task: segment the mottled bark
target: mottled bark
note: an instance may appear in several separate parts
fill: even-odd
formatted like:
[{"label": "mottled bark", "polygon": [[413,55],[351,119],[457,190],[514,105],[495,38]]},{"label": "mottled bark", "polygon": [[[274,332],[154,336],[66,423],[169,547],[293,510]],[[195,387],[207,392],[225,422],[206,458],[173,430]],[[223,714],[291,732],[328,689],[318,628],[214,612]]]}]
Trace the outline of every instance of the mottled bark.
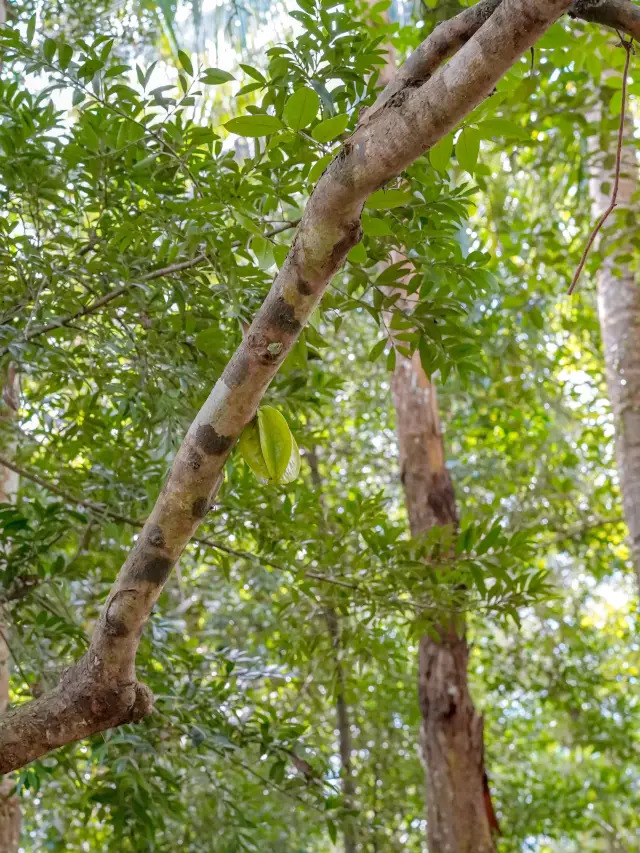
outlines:
[{"label": "mottled bark", "polygon": [[577,0],[573,5],[570,11],[571,16],[590,22],[604,25],[630,36],[640,41],[640,7],[630,0]]},{"label": "mottled bark", "polygon": [[[418,693],[422,718],[420,744],[425,769],[427,790],[428,846],[431,853],[494,853],[495,849],[485,799],[486,782],[483,758],[483,720],[474,709],[467,682],[468,647],[464,635],[459,635],[445,613],[443,622],[437,629],[438,639],[427,635],[420,640],[419,655]],[[412,359],[399,358],[394,374],[392,387],[400,448],[400,467],[411,531],[414,537],[424,533],[434,525],[458,525],[458,518],[454,490],[446,465],[435,388],[423,371],[417,352]]]},{"label": "mottled bark", "polygon": [[243,428],[253,418],[262,396],[349,250],[361,239],[360,216],[366,198],[400,172],[444,136],[489,95],[500,78],[570,6],[569,0],[505,0],[456,55],[421,85],[404,87],[347,140],[319,181],[308,202],[288,256],[246,336],[187,433],[156,504],[118,576],[97,623],[87,655],[66,673],[59,686],[41,698],[4,714],[0,722],[0,773],[10,771],[61,745],[118,724],[141,718],[152,710],[151,692],[135,680],[135,655],[143,628],[176,562],[207,511],[220,484],[224,463]]},{"label": "mottled bark", "polygon": [[[0,853],[17,853],[21,826],[21,817],[18,797],[13,794],[14,782],[10,777],[5,777],[0,780]],[[9,623],[6,603],[0,602],[0,715],[6,712],[9,704],[10,665],[9,634]],[[19,388],[18,377],[12,364],[10,365],[3,385],[2,402],[0,402],[0,419],[7,421],[13,420],[17,416],[19,405]],[[0,464],[0,503],[11,503],[15,500],[19,483],[17,474]],[[8,455],[13,455],[16,445],[14,440],[6,439],[0,433],[0,444]],[[0,0],[0,12],[5,10]]]},{"label": "mottled bark", "polygon": [[[598,307],[605,359],[607,386],[614,416],[617,460],[625,518],[628,526],[631,554],[639,587],[640,583],[640,280],[634,265],[616,260],[620,255],[634,251],[632,243],[623,239],[626,231],[631,239],[637,228],[638,192],[638,166],[635,147],[632,140],[633,126],[629,119],[624,133],[629,141],[622,149],[621,172],[616,209],[603,229],[599,238],[604,257],[597,276]],[[615,148],[614,132],[590,138],[589,145],[593,156],[590,187],[594,218],[599,217],[608,205],[614,175],[611,155]],[[591,121],[599,121],[602,110],[597,109],[590,115]]]},{"label": "mottled bark", "polygon": [[[391,78],[381,75],[384,87],[373,106],[363,114],[361,124],[369,121],[373,114],[394,95],[407,87],[421,86],[445,60],[456,53],[480,28],[491,16],[504,0],[481,0],[453,18],[439,24],[430,37],[421,44]],[[578,0],[571,5],[569,12],[571,17],[605,25],[640,40],[640,8],[630,0]]]}]

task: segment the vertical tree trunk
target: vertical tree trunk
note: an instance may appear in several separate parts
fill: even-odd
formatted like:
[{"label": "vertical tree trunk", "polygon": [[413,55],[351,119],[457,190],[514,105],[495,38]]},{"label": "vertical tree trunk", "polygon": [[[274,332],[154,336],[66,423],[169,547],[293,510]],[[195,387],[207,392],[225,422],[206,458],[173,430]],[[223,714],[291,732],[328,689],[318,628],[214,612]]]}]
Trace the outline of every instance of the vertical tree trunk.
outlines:
[{"label": "vertical tree trunk", "polygon": [[[0,853],[18,853],[21,819],[18,798],[11,793],[14,785],[10,777],[0,778]],[[8,622],[5,608],[0,601],[0,715],[6,711],[9,703],[9,671]],[[0,416],[4,419],[14,419],[17,415],[19,405],[18,392],[18,377],[12,365],[10,364],[2,395],[3,401],[0,405]],[[18,476],[13,472],[0,464],[0,503],[14,502],[18,487]],[[9,453],[13,453],[15,445],[6,448]]]},{"label": "vertical tree trunk", "polygon": [[[336,719],[338,734],[341,774],[342,805],[346,809],[352,809],[355,801],[355,787],[351,759],[352,747],[350,714],[346,696],[346,678],[341,656],[342,643],[339,616],[333,608],[326,608],[325,616],[334,654],[334,661],[336,685],[335,693],[336,705]],[[310,447],[305,454],[310,468],[312,481],[315,487],[325,526],[327,522],[327,513],[322,490],[322,482],[315,447]],[[356,828],[351,818],[347,818],[342,825],[344,853],[357,853],[357,837]]]},{"label": "vertical tree trunk", "polygon": [[[607,244],[613,239],[617,241],[622,229],[637,229],[637,199],[632,199],[638,188],[638,166],[632,138],[633,127],[630,119],[625,128],[625,137],[630,142],[623,147],[621,176],[616,209],[603,229],[604,258],[597,277],[598,308],[603,342],[608,392],[614,416],[617,460],[625,517],[629,530],[630,549],[637,580],[640,587],[640,280],[630,263],[616,261],[618,255],[634,251],[633,245],[623,240],[612,249]],[[614,174],[613,154],[615,147],[614,132],[590,138],[590,148],[594,156],[590,184],[590,193],[594,216],[600,216],[609,203]],[[607,108],[604,104],[589,117],[596,122]],[[612,224],[617,230],[612,233]]]},{"label": "vertical tree trunk", "polygon": [[[468,647],[464,633],[460,637],[449,619],[437,628],[438,641],[426,635],[420,640],[418,670],[418,695],[422,721],[419,741],[426,778],[427,810],[427,840],[430,853],[496,853],[491,831],[498,828],[492,805],[484,766],[483,719],[474,709],[467,683]],[[398,354],[392,385],[400,450],[400,470],[412,536],[420,535],[435,525],[458,527],[458,516],[453,485],[446,466],[435,387],[426,376],[417,351],[410,360]],[[387,43],[385,65],[378,80],[383,86],[388,84],[395,71],[396,58],[393,46]],[[406,260],[400,252],[392,252],[392,263]],[[412,307],[402,295],[396,306],[405,300],[408,311]]]},{"label": "vertical tree trunk", "polygon": [[[425,635],[420,642],[418,688],[422,718],[420,745],[425,767],[427,791],[428,846],[431,853],[495,853],[491,829],[497,827],[490,803],[483,759],[483,719],[474,709],[467,683],[468,646],[464,634],[460,635],[447,617],[437,629],[438,640]],[[401,475],[412,535],[417,536],[436,524],[457,526],[458,520],[454,491],[446,465],[435,388],[428,380],[416,352],[412,359],[399,357],[393,379],[392,388],[399,437]]]}]

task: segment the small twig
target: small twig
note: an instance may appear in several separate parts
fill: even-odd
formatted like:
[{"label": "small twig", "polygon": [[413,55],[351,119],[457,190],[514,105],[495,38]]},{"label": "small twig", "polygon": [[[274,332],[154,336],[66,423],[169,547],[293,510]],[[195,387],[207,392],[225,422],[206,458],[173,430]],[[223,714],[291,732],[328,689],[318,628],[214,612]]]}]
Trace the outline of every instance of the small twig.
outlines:
[{"label": "small twig", "polygon": [[591,248],[600,230],[607,219],[616,207],[620,176],[626,106],[627,84],[628,72],[632,50],[633,38],[626,41],[621,38],[621,44],[627,53],[623,72],[622,85],[622,102],[617,147],[615,174],[614,184],[609,205],[598,221],[592,232],[585,249],[568,291],[569,295],[573,293],[581,274]]}]

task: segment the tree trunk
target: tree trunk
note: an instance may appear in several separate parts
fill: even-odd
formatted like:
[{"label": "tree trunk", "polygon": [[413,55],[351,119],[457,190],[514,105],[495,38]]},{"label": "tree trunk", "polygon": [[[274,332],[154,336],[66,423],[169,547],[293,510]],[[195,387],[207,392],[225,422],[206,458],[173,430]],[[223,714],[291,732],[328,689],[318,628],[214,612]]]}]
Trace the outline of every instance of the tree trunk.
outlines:
[{"label": "tree trunk", "polygon": [[[637,226],[633,209],[633,196],[638,188],[638,167],[633,139],[633,127],[630,119],[625,126],[625,136],[629,143],[623,146],[620,184],[617,199],[617,208],[604,226],[605,254],[597,278],[598,307],[604,351],[607,386],[614,416],[617,460],[625,518],[628,526],[631,555],[639,587],[640,582],[640,280],[630,263],[617,261],[617,255],[634,251],[633,244],[624,240],[618,241],[623,228],[631,235]],[[613,133],[608,132],[601,138],[590,138],[590,149],[595,156],[589,185],[594,217],[599,217],[609,204],[615,165],[608,166],[616,144]],[[601,109],[597,109],[590,117],[591,121],[600,119]],[[607,241],[616,240],[615,249],[607,249]],[[611,229],[612,225],[618,229],[615,234]]]},{"label": "tree trunk", "polygon": [[[497,828],[490,804],[483,760],[483,719],[474,709],[467,683],[468,646],[464,634],[459,635],[451,620],[446,618],[437,629],[438,640],[426,635],[421,639],[419,653],[418,694],[422,718],[420,745],[425,768],[427,790],[428,846],[431,853],[495,853],[491,829]],[[457,525],[458,519],[453,485],[446,467],[435,389],[422,368],[417,352],[412,359],[399,357],[393,379],[392,388],[400,447],[400,467],[411,531],[414,537],[424,533],[434,525]]]},{"label": "tree trunk", "polygon": [[[474,708],[467,685],[468,648],[464,634],[460,636],[447,618],[446,624],[438,627],[439,641],[426,635],[420,640],[418,668],[418,696],[422,719],[419,741],[426,778],[428,847],[431,853],[495,853],[491,829],[497,828],[484,767],[483,721]],[[458,516],[453,485],[446,465],[435,386],[428,380],[417,353],[410,360],[398,353],[392,384],[399,442],[401,475],[412,536],[418,536],[436,525],[458,527]],[[410,61],[396,74],[394,48],[387,44],[385,66],[379,77],[386,93],[395,93],[403,74],[416,72]],[[490,13],[498,3],[492,3],[481,10],[480,5],[466,11],[468,15]],[[397,304],[411,310],[411,302],[402,291]],[[392,252],[392,262],[409,261],[399,252]],[[428,59],[419,73],[432,73]],[[434,63],[442,57],[436,47]]]},{"label": "tree trunk", "polygon": [[[352,746],[350,713],[346,695],[346,678],[341,655],[342,644],[340,623],[338,615],[332,607],[325,610],[325,616],[334,654],[334,669],[336,684],[335,690],[336,708],[336,718],[341,769],[342,806],[346,809],[353,809],[355,801],[355,787],[351,760]],[[309,464],[311,476],[322,512],[324,526],[327,526],[327,514],[322,487],[322,480],[319,469],[316,449],[312,446],[307,450],[305,455]],[[343,822],[342,827],[344,846],[344,853],[357,853],[357,836],[356,827],[351,817],[347,817]]]},{"label": "tree trunk", "polygon": [[[5,777],[0,780],[0,853],[18,853],[21,819],[18,797],[12,794],[14,783],[10,777]],[[0,601],[0,715],[6,711],[9,703],[9,671],[8,620],[5,606]],[[0,403],[0,417],[6,420],[13,420],[17,415],[19,405],[18,398],[18,377],[10,364],[2,395],[4,403]],[[18,487],[18,475],[0,464],[0,503],[12,503],[15,499]],[[15,443],[10,441],[5,444],[6,455],[14,455]]]}]

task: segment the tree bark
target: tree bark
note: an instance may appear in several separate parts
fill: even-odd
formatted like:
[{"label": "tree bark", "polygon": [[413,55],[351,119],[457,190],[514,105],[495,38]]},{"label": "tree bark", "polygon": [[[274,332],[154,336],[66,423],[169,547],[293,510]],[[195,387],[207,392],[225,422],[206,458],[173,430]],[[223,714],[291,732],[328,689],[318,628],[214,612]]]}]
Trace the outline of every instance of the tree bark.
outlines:
[{"label": "tree bark", "polygon": [[[0,781],[0,853],[17,853],[19,845],[21,818],[19,799],[13,792],[14,784],[10,777],[3,777]],[[10,652],[8,643],[9,635],[9,623],[6,603],[0,602],[0,714],[5,712],[9,704],[9,691],[10,675],[9,664]],[[17,416],[19,405],[18,376],[10,364],[2,394],[3,400],[0,404],[0,417],[4,420],[12,420]],[[13,503],[16,497],[18,488],[18,475],[0,464],[0,503]],[[4,442],[6,454],[13,455],[15,448],[15,441]],[[0,11],[5,10],[0,0]]]},{"label": "tree bark", "polygon": [[[426,779],[427,829],[428,848],[433,853],[495,853],[491,830],[497,827],[484,767],[483,722],[474,709],[467,683],[468,648],[464,635],[459,637],[450,619],[437,628],[438,640],[426,635],[420,640],[418,664],[418,698],[422,718],[419,741]],[[424,534],[434,525],[458,527],[458,516],[453,486],[446,464],[435,386],[426,376],[417,351],[410,360],[398,352],[392,387],[400,450],[400,469],[412,536]],[[430,50],[417,50],[398,74],[394,74],[395,58],[393,48],[388,46],[386,67],[379,77],[385,89],[372,108],[398,90],[398,80],[431,74],[435,63],[442,62],[457,43],[464,43],[466,26],[477,26],[499,5],[495,0],[486,0],[450,21],[451,39],[439,39],[443,26],[435,28],[436,41]],[[401,291],[395,305],[410,313],[413,301]],[[392,263],[411,262],[399,252],[392,252]]]},{"label": "tree bark", "polygon": [[152,693],[135,679],[135,655],[144,626],[176,562],[210,506],[220,484],[224,464],[242,430],[254,416],[262,396],[348,252],[361,238],[360,216],[365,199],[441,139],[490,94],[500,78],[571,5],[569,0],[504,0],[452,58],[423,82],[405,86],[375,111],[344,144],[319,181],[308,202],[288,256],[246,336],[189,429],[156,504],[118,576],[95,627],[88,654],[66,672],[58,686],[44,696],[4,714],[0,720],[0,774],[13,770],[57,747],[120,724],[141,719],[152,710]]},{"label": "tree bark", "polygon": [[[355,788],[351,758],[352,748],[351,723],[346,691],[346,677],[341,655],[342,644],[340,622],[338,615],[333,608],[326,608],[325,615],[334,655],[333,661],[336,684],[335,694],[336,704],[336,718],[341,769],[342,804],[345,809],[353,809],[355,801]],[[322,480],[319,469],[316,450],[313,446],[305,453],[311,472],[311,478],[315,488],[325,527],[327,523],[327,514],[322,487]],[[342,829],[345,853],[357,853],[357,837],[356,828],[350,816],[343,823]]]},{"label": "tree bark", "polygon": [[[600,245],[605,255],[597,275],[597,298],[605,361],[607,386],[613,412],[616,438],[616,452],[625,519],[629,530],[630,550],[639,589],[640,585],[640,283],[637,273],[629,263],[616,260],[620,254],[634,251],[633,246],[620,237],[626,229],[630,236],[637,227],[637,214],[634,210],[634,196],[639,187],[636,151],[633,142],[633,123],[629,118],[624,130],[627,141],[622,147],[621,172],[616,209],[603,229]],[[589,138],[589,145],[593,158],[589,186],[594,218],[599,217],[609,204],[615,166],[607,166],[615,149],[614,133],[607,133],[602,136]],[[605,106],[590,114],[591,121],[600,121]],[[607,244],[613,240],[616,245],[609,250]]]},{"label": "tree bark", "polygon": [[[484,769],[483,720],[474,709],[467,682],[468,647],[464,633],[458,634],[452,620],[445,616],[437,628],[438,640],[425,634],[420,641],[419,654],[418,694],[422,718],[420,744],[426,774],[428,847],[431,853],[495,853],[491,821],[495,822],[492,808],[488,812],[486,799],[488,790]],[[416,352],[412,359],[399,357],[393,377],[392,387],[400,449],[400,468],[412,536],[419,536],[435,525],[457,527],[458,517],[453,486],[446,465],[435,388],[426,375]]]}]

